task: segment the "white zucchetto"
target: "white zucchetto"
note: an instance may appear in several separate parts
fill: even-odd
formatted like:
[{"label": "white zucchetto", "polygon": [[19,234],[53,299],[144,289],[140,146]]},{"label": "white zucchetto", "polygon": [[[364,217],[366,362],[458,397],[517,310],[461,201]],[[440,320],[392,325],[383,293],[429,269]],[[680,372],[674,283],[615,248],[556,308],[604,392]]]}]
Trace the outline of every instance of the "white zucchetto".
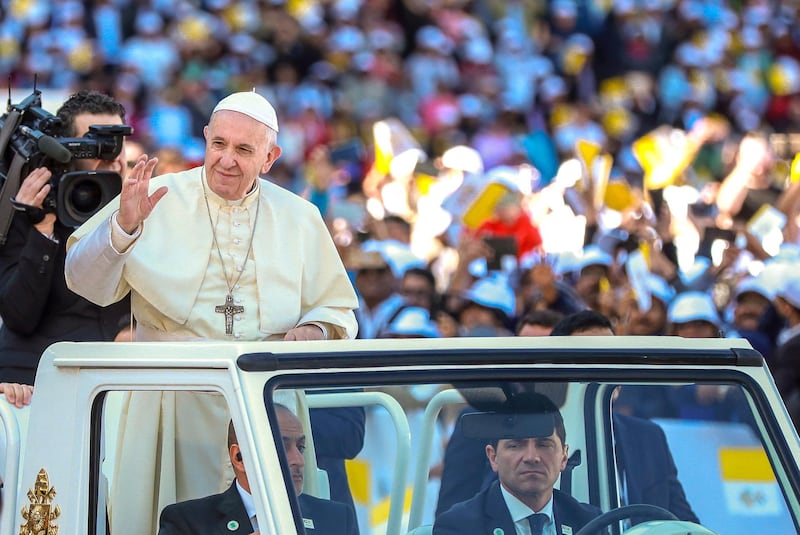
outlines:
[{"label": "white zucchetto", "polygon": [[277,117],[275,110],[268,100],[254,91],[250,92],[239,92],[231,94],[220,101],[212,111],[212,115],[218,111],[226,110],[238,112],[246,115],[262,123],[277,132],[279,131]]}]

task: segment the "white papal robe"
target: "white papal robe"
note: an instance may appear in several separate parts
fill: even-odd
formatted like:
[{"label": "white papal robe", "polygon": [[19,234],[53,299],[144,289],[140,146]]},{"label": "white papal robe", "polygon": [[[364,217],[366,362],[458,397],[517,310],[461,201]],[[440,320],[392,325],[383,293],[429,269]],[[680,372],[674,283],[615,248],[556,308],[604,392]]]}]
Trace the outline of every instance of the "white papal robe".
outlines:
[{"label": "white papal robe", "polygon": [[[263,179],[241,202],[225,201],[208,188],[202,168],[152,178],[151,192],[165,184],[169,189],[134,238],[127,238],[116,229],[112,246],[112,216],[119,206],[116,198],[69,237],[65,275],[69,288],[93,302],[104,306],[119,300],[130,291],[137,341],[174,340],[254,340],[281,339],[287,330],[304,323],[321,323],[327,328],[329,338],[354,338],[358,329],[353,311],[357,306],[357,297],[318,209],[299,197]],[[109,501],[111,533],[151,535],[157,531],[157,516],[166,504],[221,492],[229,486],[232,476],[225,438],[229,413],[222,396],[216,394],[136,392],[123,399],[115,467]],[[224,304],[228,289],[241,272],[241,277],[232,288],[233,303],[245,309],[234,317],[232,336],[225,333],[225,318],[214,307]],[[220,250],[213,244],[212,221]]]}]

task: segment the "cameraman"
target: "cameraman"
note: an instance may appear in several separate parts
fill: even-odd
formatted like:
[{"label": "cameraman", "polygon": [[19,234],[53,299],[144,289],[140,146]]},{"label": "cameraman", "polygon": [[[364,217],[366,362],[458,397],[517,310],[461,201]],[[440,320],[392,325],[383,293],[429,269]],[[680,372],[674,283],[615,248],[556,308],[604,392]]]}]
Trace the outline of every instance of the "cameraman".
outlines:
[{"label": "cameraman", "polygon": [[[0,381],[15,382],[32,385],[40,357],[47,346],[59,341],[111,341],[128,329],[130,306],[127,299],[106,308],[96,306],[68,289],[65,282],[64,271],[67,238],[74,229],[61,223],[54,213],[46,213],[43,218],[34,212],[15,211],[7,236],[7,241],[0,249],[0,314],[3,324],[0,328]],[[110,97],[99,92],[83,90],[70,96],[57,113],[63,124],[62,137],[82,137],[94,123],[124,125],[125,108]],[[42,167],[32,170],[23,181],[14,199],[17,203],[41,209],[51,187],[51,171]],[[102,170],[113,171],[124,177],[127,173],[124,147],[115,160],[75,159],[73,170]]]}]

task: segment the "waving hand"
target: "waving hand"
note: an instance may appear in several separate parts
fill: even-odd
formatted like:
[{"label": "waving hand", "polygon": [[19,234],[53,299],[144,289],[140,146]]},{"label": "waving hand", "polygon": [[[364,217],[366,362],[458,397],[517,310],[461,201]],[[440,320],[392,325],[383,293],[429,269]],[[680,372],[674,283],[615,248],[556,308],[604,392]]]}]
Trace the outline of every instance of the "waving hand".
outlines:
[{"label": "waving hand", "polygon": [[149,195],[149,183],[154,169],[158,162],[157,158],[148,159],[147,154],[142,154],[127,177],[123,181],[122,189],[120,197],[120,206],[116,221],[127,233],[132,234],[150,214],[157,203],[167,192],[167,186],[161,187]]}]

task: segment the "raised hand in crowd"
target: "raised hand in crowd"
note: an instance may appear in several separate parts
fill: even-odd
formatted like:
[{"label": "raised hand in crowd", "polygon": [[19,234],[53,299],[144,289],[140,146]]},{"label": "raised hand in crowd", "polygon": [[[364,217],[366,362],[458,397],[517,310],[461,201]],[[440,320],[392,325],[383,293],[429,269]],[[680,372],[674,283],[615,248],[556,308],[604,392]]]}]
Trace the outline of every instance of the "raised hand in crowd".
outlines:
[{"label": "raised hand in crowd", "polygon": [[519,313],[523,312],[523,308],[529,308],[538,309],[549,308],[559,298],[559,291],[556,282],[556,275],[551,263],[546,261],[540,261],[533,265],[528,272],[521,278],[518,305]]},{"label": "raised hand in crowd", "polygon": [[469,267],[472,262],[481,258],[489,259],[493,254],[493,250],[482,238],[466,234],[461,237],[457,246],[458,263],[451,282],[448,292],[452,295],[465,291],[472,285],[473,278],[469,271]]}]

